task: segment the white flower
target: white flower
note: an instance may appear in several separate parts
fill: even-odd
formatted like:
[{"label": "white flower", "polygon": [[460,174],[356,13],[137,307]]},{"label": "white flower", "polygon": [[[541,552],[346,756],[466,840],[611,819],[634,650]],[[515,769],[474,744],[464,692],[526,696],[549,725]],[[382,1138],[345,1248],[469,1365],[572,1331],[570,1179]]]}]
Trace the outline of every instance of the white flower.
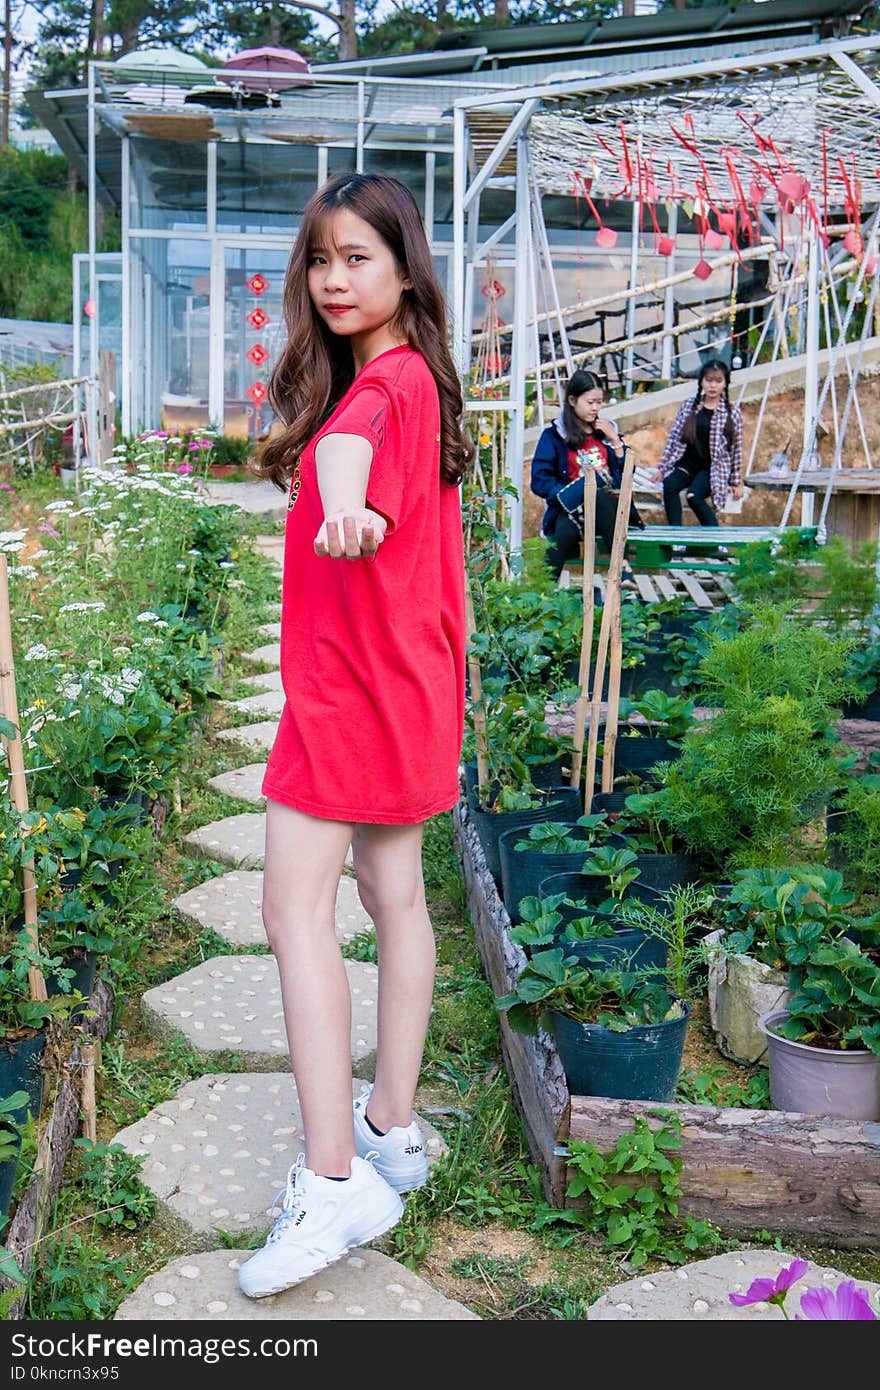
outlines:
[{"label": "white flower", "polygon": [[15,576],[27,578],[32,578],[37,577],[38,571],[34,566],[26,564],[24,565],[10,565],[8,568],[9,573]]},{"label": "white flower", "polygon": [[23,549],[23,545],[24,539],[27,535],[27,528],[15,531],[0,531],[0,553],[13,554],[17,553]]},{"label": "white flower", "polygon": [[72,509],[75,505],[70,499],[60,499],[46,504],[46,512],[55,512]]},{"label": "white flower", "polygon": [[106,604],[102,601],[94,601],[90,602],[76,602],[61,606],[58,613],[62,614],[72,612],[100,612],[106,609]]},{"label": "white flower", "polygon": [[182,571],[188,569],[184,562],[178,562],[175,567],[178,570]]},{"label": "white flower", "polygon": [[234,562],[228,561],[219,562],[218,567],[225,570],[235,568]]},{"label": "white flower", "polygon": [[62,688],[62,694],[67,699],[74,700],[78,698],[82,691],[82,684],[78,682],[72,682]]},{"label": "white flower", "polygon": [[137,615],[136,620],[139,623],[157,623],[159,619],[157,614],[151,610],[145,610],[145,611]]},{"label": "white flower", "polygon": [[48,648],[42,642],[34,645],[25,653],[24,658],[25,662],[48,660],[52,654]]}]

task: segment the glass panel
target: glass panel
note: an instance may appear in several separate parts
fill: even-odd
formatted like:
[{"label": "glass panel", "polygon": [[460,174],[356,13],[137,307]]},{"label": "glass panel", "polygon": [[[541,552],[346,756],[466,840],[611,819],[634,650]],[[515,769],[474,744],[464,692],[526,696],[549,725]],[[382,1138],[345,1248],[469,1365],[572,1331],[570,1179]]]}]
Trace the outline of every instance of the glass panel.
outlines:
[{"label": "glass panel", "polygon": [[258,234],[272,231],[292,235],[297,214],[301,213],[317,186],[317,148],[313,146],[246,141],[218,143],[218,162],[217,221],[218,229]]},{"label": "glass panel", "polygon": [[225,254],[224,363],[224,432],[254,438],[268,429],[274,417],[266,400],[267,381],[286,337],[281,312],[283,284],[290,248],[255,247],[227,247]]},{"label": "glass panel", "polygon": [[158,427],[174,430],[208,426],[210,244],[206,241],[132,238],[132,421],[135,429]]},{"label": "glass panel", "polygon": [[397,178],[407,186],[415,198],[423,215],[425,210],[425,194],[426,172],[424,150],[378,150],[364,149],[364,172],[386,174]]},{"label": "glass panel", "polygon": [[173,230],[179,227],[207,228],[207,144],[203,141],[174,141],[134,136],[130,142],[131,174],[130,184],[131,194],[130,221],[133,230]]}]

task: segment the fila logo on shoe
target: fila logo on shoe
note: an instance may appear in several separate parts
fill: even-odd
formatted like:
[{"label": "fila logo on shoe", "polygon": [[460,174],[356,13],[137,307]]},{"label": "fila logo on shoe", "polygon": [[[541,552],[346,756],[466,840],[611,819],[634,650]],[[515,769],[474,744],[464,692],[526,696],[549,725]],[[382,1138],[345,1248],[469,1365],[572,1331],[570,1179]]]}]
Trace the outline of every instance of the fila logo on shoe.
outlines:
[{"label": "fila logo on shoe", "polygon": [[414,1145],[406,1146],[403,1151],[409,1155],[415,1155],[421,1153],[424,1147],[420,1144],[416,1144]]}]

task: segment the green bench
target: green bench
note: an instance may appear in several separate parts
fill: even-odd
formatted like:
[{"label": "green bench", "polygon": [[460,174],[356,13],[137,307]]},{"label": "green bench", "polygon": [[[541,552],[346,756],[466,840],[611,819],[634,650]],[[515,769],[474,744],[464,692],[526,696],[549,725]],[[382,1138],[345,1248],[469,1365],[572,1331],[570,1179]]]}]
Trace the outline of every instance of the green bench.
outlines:
[{"label": "green bench", "polygon": [[[730,526],[713,527],[691,526],[648,526],[644,529],[632,528],[628,529],[627,546],[628,560],[633,569],[693,569],[697,567],[705,571],[729,571],[735,567],[735,552],[739,547],[780,537],[783,533],[773,526],[738,527]],[[786,527],[785,534],[795,532],[803,539],[815,545],[817,526]],[[608,555],[596,555],[597,568],[607,568]]]}]

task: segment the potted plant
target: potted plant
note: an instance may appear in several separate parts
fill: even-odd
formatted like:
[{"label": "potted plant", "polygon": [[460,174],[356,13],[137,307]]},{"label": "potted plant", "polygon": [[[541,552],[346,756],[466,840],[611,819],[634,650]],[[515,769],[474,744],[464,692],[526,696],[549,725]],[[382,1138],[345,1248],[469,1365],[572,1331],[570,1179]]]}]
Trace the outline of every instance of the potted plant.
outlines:
[{"label": "potted plant", "polygon": [[[6,930],[0,936],[0,1097],[23,1089],[29,1094],[31,1110],[39,1112],[41,1095],[41,1061],[46,1043],[46,1028],[51,1021],[65,1017],[83,1000],[79,994],[70,992],[71,972],[65,970],[60,958],[48,956],[43,949],[34,947],[26,930]],[[45,977],[54,973],[62,991],[42,1002],[30,998],[29,972],[32,966],[38,968]]]},{"label": "potted plant", "polygon": [[674,759],[680,754],[680,742],[693,722],[693,703],[677,695],[670,695],[661,689],[648,689],[636,700],[621,700],[620,716],[627,720],[632,713],[640,715],[645,724],[632,723],[623,728],[615,746],[615,770],[638,773],[646,777],[653,772],[657,765]]},{"label": "potted plant", "polygon": [[567,953],[584,964],[599,963],[622,959],[633,969],[665,970],[667,949],[657,933],[651,938],[636,925],[626,922],[623,913],[587,912],[562,894],[557,894],[545,899],[531,897],[524,899],[521,905],[523,921],[510,932],[511,939],[523,947],[527,955],[559,945],[563,946]]},{"label": "potted plant", "polygon": [[841,781],[841,759],[835,736],[830,731],[848,684],[843,673],[849,641],[814,627],[802,627],[774,609],[752,611],[750,625],[731,637],[713,634],[698,673],[706,702],[719,708],[713,718],[686,733],[681,757],[664,770],[664,815],[686,848],[701,855],[710,874],[724,878],[736,867],[780,865],[803,859],[813,836],[810,827],[824,801]]},{"label": "potted plant", "polygon": [[535,1033],[539,1025],[552,1032],[571,1093],[616,1098],[670,1102],[674,1097],[680,1070],[690,1005],[673,997],[663,985],[648,982],[637,973],[613,965],[600,969],[587,969],[560,947],[534,954],[520,974],[515,991],[495,1000],[514,1030]]},{"label": "potted plant", "polygon": [[708,934],[704,941],[709,969],[708,985],[710,1016],[719,1049],[732,1060],[747,1065],[767,1062],[767,1042],[758,1020],[765,1015],[788,1006],[791,954],[797,959],[822,942],[835,940],[861,928],[868,933],[875,927],[879,917],[853,918],[854,897],[844,886],[840,873],[820,865],[801,864],[785,869],[742,870],[737,875],[726,906],[724,926]]},{"label": "potted plant", "polygon": [[684,852],[684,846],[672,827],[667,811],[668,796],[664,787],[630,794],[625,799],[623,810],[614,821],[615,828],[624,835],[628,846],[635,853],[634,865],[641,881],[662,893],[679,885],[701,882],[704,876],[699,858]]},{"label": "potted plant", "polygon": [[8,1214],[9,1206],[13,1191],[21,1144],[22,1119],[29,1101],[29,1096],[24,1090],[18,1090],[11,1095],[0,1097],[0,1227]]},{"label": "potted plant", "polygon": [[516,827],[506,831],[499,837],[498,844],[503,898],[512,922],[519,922],[519,900],[536,894],[541,881],[553,873],[578,869],[592,843],[600,838],[610,844],[624,845],[623,837],[607,830],[607,817],[600,815],[580,816],[576,821],[553,821],[534,824],[524,830]]},{"label": "potted plant", "polygon": [[843,935],[835,939],[821,938],[815,943],[799,941],[785,949],[791,967],[789,979],[790,993],[785,1009],[771,1011],[759,1021],[768,1043],[771,1100],[775,1109],[869,1121],[880,1121],[880,967],[852,940]]}]

